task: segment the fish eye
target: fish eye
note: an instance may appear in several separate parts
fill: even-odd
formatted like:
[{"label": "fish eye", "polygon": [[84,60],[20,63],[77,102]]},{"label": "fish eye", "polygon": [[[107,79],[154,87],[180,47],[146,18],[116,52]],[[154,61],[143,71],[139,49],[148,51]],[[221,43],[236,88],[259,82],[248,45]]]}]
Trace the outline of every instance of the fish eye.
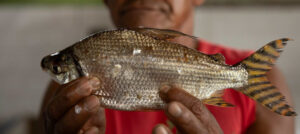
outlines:
[{"label": "fish eye", "polygon": [[58,74],[62,73],[61,72],[61,67],[56,65],[53,65],[52,68],[53,73]]}]

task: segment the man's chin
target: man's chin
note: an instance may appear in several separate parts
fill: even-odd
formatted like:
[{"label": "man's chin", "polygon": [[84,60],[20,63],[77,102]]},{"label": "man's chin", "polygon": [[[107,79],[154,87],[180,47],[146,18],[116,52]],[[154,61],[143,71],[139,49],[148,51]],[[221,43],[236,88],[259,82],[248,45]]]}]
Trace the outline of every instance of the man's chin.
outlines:
[{"label": "man's chin", "polygon": [[127,13],[121,16],[118,24],[117,23],[118,27],[141,27],[139,26],[145,27],[160,28],[167,29],[172,28],[172,21],[168,18],[171,18],[159,12],[157,12],[151,11],[153,12],[145,11],[141,11],[139,12],[133,12]]}]

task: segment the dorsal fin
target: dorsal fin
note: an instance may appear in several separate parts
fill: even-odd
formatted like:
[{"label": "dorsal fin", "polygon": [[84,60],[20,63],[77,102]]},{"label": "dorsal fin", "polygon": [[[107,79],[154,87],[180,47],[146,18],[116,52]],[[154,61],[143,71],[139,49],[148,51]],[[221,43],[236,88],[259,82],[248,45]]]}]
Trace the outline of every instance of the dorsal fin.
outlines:
[{"label": "dorsal fin", "polygon": [[226,64],[225,62],[225,58],[222,54],[218,53],[217,54],[211,55],[210,55],[213,60],[218,61],[221,63]]},{"label": "dorsal fin", "polygon": [[198,41],[197,37],[193,36],[180,32],[173,30],[166,29],[162,29],[150,28],[139,27],[137,28],[129,28],[129,30],[131,30],[147,35],[152,37],[157,38],[164,40],[169,39],[173,39],[177,37],[184,36],[185,36]]}]

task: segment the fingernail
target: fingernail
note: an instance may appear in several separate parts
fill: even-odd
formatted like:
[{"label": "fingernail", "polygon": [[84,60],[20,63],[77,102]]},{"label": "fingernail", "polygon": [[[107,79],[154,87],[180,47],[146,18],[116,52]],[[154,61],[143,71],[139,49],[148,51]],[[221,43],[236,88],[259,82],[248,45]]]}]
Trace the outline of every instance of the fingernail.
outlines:
[{"label": "fingernail", "polygon": [[175,117],[179,117],[182,113],[182,110],[178,103],[174,102],[173,102],[169,105],[168,109],[169,113],[173,116]]},{"label": "fingernail", "polygon": [[99,101],[99,99],[97,97],[93,96],[89,97],[88,97],[84,104],[84,109],[88,111],[90,111],[94,109],[94,108],[100,104]]},{"label": "fingernail", "polygon": [[160,89],[160,93],[161,92],[165,94],[171,89],[171,86],[167,85],[163,85]]},{"label": "fingernail", "polygon": [[87,134],[98,134],[99,133],[99,129],[97,127],[93,127],[89,129],[84,133]]},{"label": "fingernail", "polygon": [[93,89],[94,90],[95,90],[99,89],[100,83],[99,79],[97,77],[93,77],[89,79],[89,83]]},{"label": "fingernail", "polygon": [[157,134],[168,134],[167,130],[162,126],[158,126],[157,129],[156,127],[154,133]]}]

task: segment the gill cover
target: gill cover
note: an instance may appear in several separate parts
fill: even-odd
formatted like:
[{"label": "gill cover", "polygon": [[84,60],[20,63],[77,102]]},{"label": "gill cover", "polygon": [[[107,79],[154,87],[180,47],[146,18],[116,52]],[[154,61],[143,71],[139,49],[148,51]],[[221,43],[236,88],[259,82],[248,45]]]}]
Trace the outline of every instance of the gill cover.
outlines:
[{"label": "gill cover", "polygon": [[44,71],[45,71],[50,74],[55,81],[61,84],[65,84],[69,82],[78,78],[83,75],[82,71],[79,64],[78,63],[72,54],[68,53],[68,51],[60,51],[62,52],[57,52],[53,54],[47,56],[42,59],[41,65]]}]

